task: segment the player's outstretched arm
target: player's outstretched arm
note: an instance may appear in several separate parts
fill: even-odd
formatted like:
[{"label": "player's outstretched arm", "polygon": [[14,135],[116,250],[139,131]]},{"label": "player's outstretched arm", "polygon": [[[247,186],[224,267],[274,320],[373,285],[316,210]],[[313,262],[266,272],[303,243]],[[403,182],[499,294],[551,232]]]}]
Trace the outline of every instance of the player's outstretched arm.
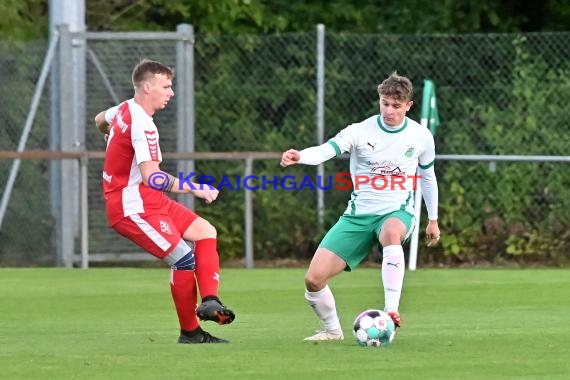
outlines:
[{"label": "player's outstretched arm", "polygon": [[204,200],[206,204],[210,204],[214,202],[217,198],[219,194],[219,190],[210,185],[198,184],[193,183],[194,190],[189,191],[196,197]]},{"label": "player's outstretched arm", "polygon": [[181,182],[179,179],[161,170],[158,161],[146,161],[139,164],[139,168],[141,173],[143,184],[152,188],[155,190],[166,192],[191,194],[198,198],[203,199],[205,203],[209,204],[215,201],[219,194],[219,190],[208,184],[200,184],[188,181]]},{"label": "player's outstretched arm", "polygon": [[280,164],[284,167],[296,164],[318,165],[336,156],[335,148],[330,143],[324,143],[324,144],[304,149],[301,151],[290,149],[284,152]]},{"label": "player's outstretched arm", "polygon": [[297,150],[291,149],[289,149],[282,154],[282,156],[280,164],[282,167],[286,167],[292,165],[294,165],[298,163],[300,159],[300,154]]}]

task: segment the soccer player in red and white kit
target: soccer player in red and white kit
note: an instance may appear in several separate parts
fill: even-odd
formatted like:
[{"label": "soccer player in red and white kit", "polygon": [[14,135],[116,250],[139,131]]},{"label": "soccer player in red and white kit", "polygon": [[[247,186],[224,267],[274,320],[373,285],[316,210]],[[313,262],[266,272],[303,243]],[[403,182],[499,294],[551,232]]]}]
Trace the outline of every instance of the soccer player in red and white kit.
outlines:
[{"label": "soccer player in red and white kit", "polygon": [[[197,184],[181,181],[159,168],[162,158],[159,142],[159,134],[152,117],[156,111],[164,109],[174,94],[172,87],[173,70],[161,63],[143,59],[133,70],[134,97],[97,115],[94,120],[99,130],[108,137],[103,174],[103,187],[106,203],[106,211],[109,224],[113,229],[171,267],[170,286],[180,325],[179,343],[228,343],[225,339],[218,338],[201,329],[198,319],[215,321],[220,324],[231,323],[235,317],[234,313],[223,305],[218,296],[220,272],[216,229],[206,220],[164,194],[165,192],[189,193],[210,203],[216,200],[219,191],[211,186],[204,188]],[[197,285],[203,302],[197,307]]]}]

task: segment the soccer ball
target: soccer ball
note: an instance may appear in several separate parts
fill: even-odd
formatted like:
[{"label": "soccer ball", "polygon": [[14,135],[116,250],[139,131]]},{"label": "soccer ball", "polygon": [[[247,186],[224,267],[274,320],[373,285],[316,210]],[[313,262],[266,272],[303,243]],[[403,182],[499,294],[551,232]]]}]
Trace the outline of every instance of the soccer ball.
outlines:
[{"label": "soccer ball", "polygon": [[360,346],[372,346],[377,347],[389,345],[393,340],[395,336],[395,325],[390,316],[385,312],[380,310],[370,309],[364,311],[357,316],[353,324],[353,333],[357,341]]}]

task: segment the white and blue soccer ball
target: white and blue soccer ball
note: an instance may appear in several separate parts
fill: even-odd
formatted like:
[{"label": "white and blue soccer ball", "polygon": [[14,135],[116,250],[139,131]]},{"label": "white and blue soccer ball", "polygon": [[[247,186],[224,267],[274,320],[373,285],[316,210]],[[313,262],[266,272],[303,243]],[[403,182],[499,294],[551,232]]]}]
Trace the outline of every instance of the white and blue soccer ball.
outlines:
[{"label": "white and blue soccer ball", "polygon": [[360,346],[366,346],[381,347],[389,345],[395,337],[396,331],[395,325],[390,316],[384,311],[374,309],[370,309],[364,311],[357,316],[353,324],[353,334]]}]

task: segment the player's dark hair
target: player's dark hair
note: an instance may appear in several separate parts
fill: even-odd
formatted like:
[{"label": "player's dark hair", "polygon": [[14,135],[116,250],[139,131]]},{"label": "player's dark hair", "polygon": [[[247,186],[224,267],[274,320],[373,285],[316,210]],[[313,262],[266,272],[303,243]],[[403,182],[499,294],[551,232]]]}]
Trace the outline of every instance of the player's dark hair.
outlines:
[{"label": "player's dark hair", "polygon": [[162,74],[166,75],[170,79],[172,79],[174,75],[174,71],[173,69],[158,62],[147,59],[143,59],[137,64],[133,70],[132,77],[133,87],[138,88],[142,82],[149,79],[153,75],[158,74]]},{"label": "player's dark hair", "polygon": [[407,77],[398,75],[397,72],[393,72],[390,76],[381,83],[377,88],[379,96],[381,96],[393,98],[399,101],[407,101],[412,100],[413,94],[413,87],[411,81]]}]

